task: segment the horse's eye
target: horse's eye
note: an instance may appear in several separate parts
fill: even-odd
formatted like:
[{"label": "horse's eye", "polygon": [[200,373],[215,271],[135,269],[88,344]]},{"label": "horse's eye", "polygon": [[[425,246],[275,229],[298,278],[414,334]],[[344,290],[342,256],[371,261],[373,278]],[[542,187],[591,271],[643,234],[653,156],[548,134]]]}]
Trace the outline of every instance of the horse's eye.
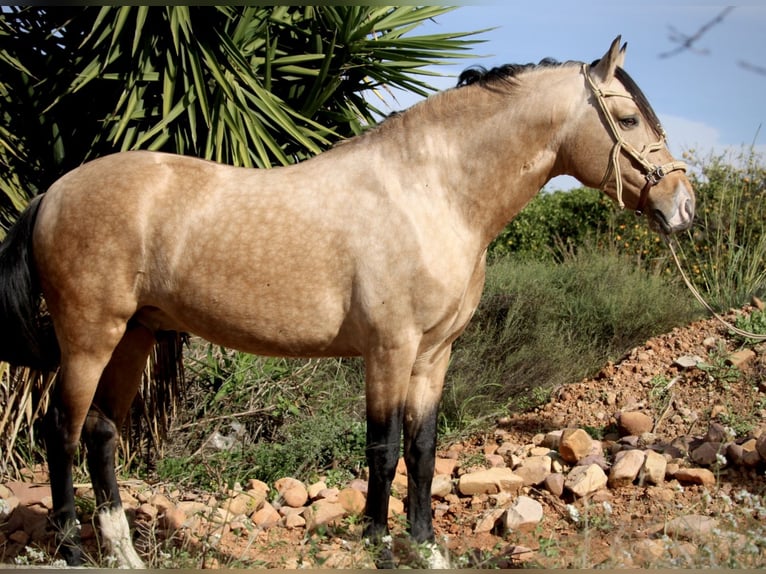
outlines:
[{"label": "horse's eye", "polygon": [[638,116],[628,116],[619,119],[619,124],[625,129],[631,129],[637,127],[639,124],[639,120]]}]

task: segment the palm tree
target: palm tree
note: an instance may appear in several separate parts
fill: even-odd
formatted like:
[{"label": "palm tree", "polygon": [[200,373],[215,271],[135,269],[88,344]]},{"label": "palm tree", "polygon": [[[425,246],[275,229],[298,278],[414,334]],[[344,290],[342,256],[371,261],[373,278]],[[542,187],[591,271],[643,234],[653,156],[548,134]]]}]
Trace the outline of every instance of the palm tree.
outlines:
[{"label": "palm tree", "polygon": [[[288,164],[319,153],[338,140],[358,133],[383,115],[370,96],[377,90],[398,88],[426,95],[433,90],[426,80],[432,66],[460,58],[474,41],[467,32],[414,36],[409,34],[421,23],[451,10],[443,7],[299,6],[160,6],[57,7],[11,6],[0,11],[0,136],[0,233],[9,227],[31,197],[45,190],[56,178],[85,161],[120,150],[151,149],[192,155],[237,165],[262,167]],[[6,464],[20,462],[12,457],[15,435],[31,426],[36,413],[44,407],[45,392],[52,379],[0,364],[0,400],[5,414],[0,420]],[[164,432],[178,392],[179,340],[174,338],[159,347],[147,370],[155,385],[144,385],[138,403],[140,412],[158,412],[149,421],[149,434],[157,441]]]},{"label": "palm tree", "polygon": [[47,188],[57,177],[88,159],[125,149],[165,150],[239,165],[264,167],[290,163],[318,153],[337,140],[358,133],[380,115],[368,94],[376,89],[401,88],[425,95],[432,89],[420,76],[431,73],[426,67],[456,59],[471,42],[458,33],[423,36],[407,36],[419,23],[448,11],[443,7],[280,6],[200,7],[178,6],[42,7],[16,6],[3,9],[0,27],[0,159],[10,177],[0,179],[0,226],[6,228],[29,197]]}]

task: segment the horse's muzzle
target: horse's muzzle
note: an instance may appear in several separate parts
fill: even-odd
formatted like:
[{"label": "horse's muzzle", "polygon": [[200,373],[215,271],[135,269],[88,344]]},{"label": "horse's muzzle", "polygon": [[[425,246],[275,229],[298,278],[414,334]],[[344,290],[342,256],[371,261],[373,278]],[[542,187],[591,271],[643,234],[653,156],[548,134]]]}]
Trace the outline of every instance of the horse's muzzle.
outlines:
[{"label": "horse's muzzle", "polygon": [[660,202],[651,209],[651,223],[661,232],[665,234],[675,233],[690,228],[694,220],[695,204],[693,197],[683,182],[679,182],[676,187],[672,198],[664,202]]}]

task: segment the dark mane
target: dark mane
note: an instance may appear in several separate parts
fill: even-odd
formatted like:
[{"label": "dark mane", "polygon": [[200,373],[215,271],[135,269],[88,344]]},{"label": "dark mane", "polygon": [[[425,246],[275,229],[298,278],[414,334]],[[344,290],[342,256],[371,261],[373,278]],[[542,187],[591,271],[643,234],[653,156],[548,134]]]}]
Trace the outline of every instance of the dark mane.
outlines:
[{"label": "dark mane", "polygon": [[536,64],[532,63],[522,64],[507,64],[489,69],[489,70],[481,66],[473,66],[463,71],[458,78],[457,87],[459,87],[476,84],[487,87],[496,82],[501,81],[509,83],[514,83],[514,79],[520,74],[526,71],[540,68],[557,67],[573,63],[569,62],[562,63],[552,58],[545,58]]}]

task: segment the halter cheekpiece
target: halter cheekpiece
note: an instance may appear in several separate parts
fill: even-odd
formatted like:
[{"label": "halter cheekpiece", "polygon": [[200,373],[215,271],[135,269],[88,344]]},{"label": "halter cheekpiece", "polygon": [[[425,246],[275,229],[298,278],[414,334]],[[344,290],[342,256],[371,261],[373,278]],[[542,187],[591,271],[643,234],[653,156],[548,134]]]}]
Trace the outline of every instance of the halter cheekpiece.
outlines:
[{"label": "halter cheekpiece", "polygon": [[631,95],[613,91],[604,90],[597,86],[589,72],[587,64],[582,64],[582,71],[600,108],[615,142],[610,155],[610,160],[605,174],[599,187],[603,189],[613,171],[615,176],[617,202],[621,208],[625,207],[622,197],[622,180],[618,154],[623,151],[640,165],[644,173],[646,182],[641,191],[637,205],[635,209],[636,214],[641,215],[646,205],[651,188],[659,183],[665,175],[677,170],[686,171],[686,164],[681,161],[674,161],[661,165],[655,164],[648,159],[649,154],[666,146],[666,135],[661,126],[657,126],[660,131],[660,138],[657,142],[644,145],[640,152],[622,137],[614,118],[607,108],[605,98],[610,97],[623,97],[633,99]]}]

